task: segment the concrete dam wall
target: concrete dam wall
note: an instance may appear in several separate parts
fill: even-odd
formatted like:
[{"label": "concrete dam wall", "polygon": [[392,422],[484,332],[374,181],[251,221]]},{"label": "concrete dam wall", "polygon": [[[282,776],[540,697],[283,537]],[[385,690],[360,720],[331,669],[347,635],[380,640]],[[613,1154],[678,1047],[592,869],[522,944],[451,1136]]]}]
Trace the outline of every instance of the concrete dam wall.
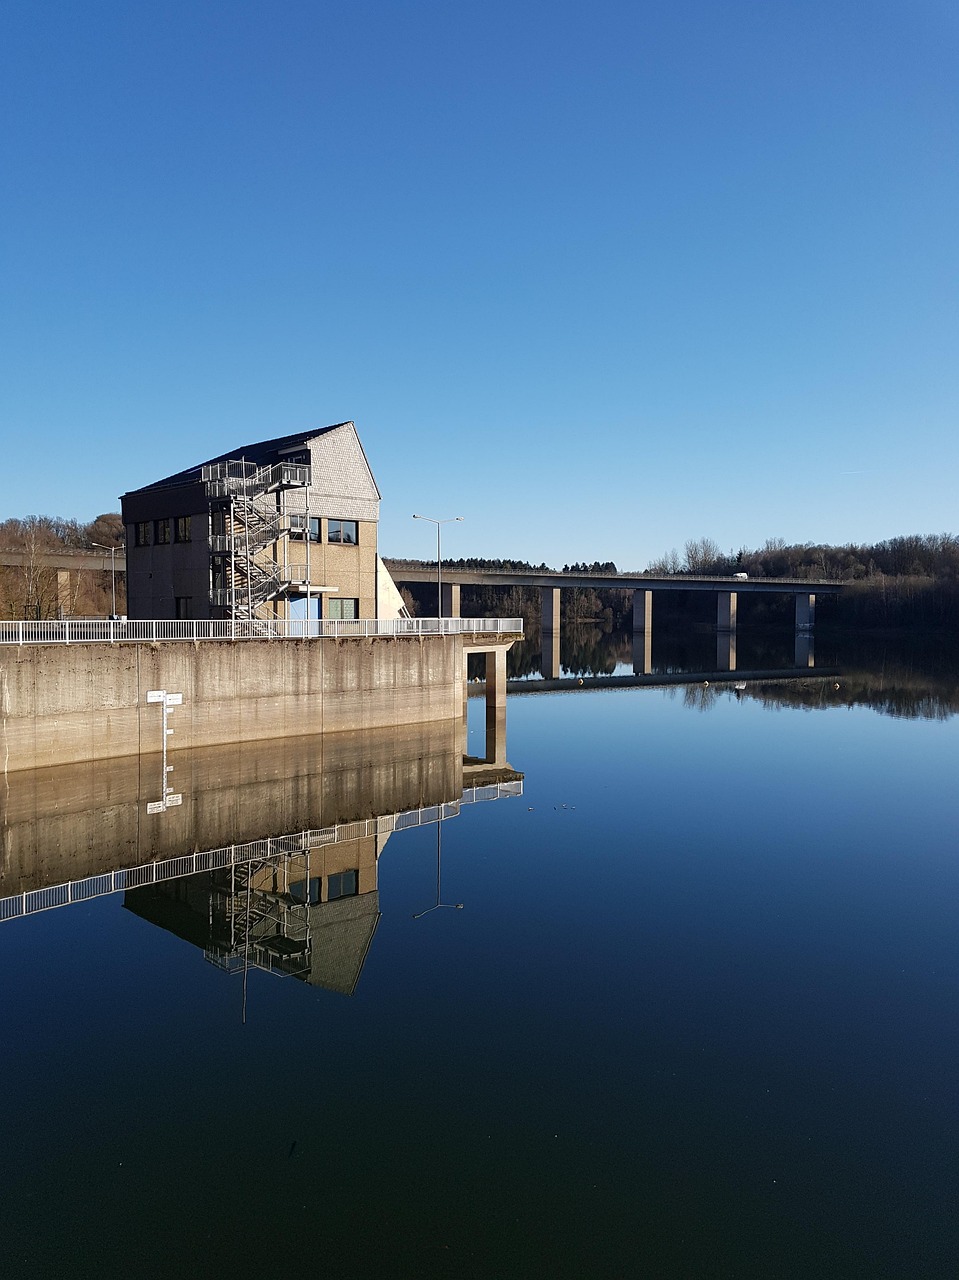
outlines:
[{"label": "concrete dam wall", "polygon": [[160,751],[164,736],[164,707],[147,696],[160,690],[182,696],[182,703],[168,709],[167,749],[172,752],[232,743],[419,724],[463,716],[463,642],[460,636],[397,637],[194,643],[29,645],[0,649],[0,776],[23,770]]}]

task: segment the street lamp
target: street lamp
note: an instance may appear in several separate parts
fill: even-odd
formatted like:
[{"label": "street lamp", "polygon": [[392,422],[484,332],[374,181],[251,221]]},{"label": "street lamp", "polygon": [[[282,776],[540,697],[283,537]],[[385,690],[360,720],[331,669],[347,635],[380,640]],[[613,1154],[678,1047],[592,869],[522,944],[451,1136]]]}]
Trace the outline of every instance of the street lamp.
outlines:
[{"label": "street lamp", "polygon": [[446,523],[461,521],[465,518],[459,516],[439,519],[413,513],[412,518],[430,522],[436,524],[437,540],[437,579],[438,601],[438,619],[443,617],[441,559],[441,526]]},{"label": "street lamp", "polygon": [[111,557],[111,579],[112,611],[111,616],[115,619],[117,615],[116,600],[116,577],[115,560],[116,546],[108,546],[104,544],[99,544],[95,542],[91,542],[91,546],[96,548],[110,551]]}]

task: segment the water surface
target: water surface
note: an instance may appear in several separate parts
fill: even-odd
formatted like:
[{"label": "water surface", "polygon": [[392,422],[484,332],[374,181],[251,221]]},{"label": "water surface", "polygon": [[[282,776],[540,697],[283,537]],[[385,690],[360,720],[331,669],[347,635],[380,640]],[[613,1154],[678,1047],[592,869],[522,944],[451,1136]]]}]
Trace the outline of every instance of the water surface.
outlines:
[{"label": "water surface", "polygon": [[[309,974],[291,951],[268,973],[264,936],[223,964],[231,942],[223,872],[99,898],[0,923],[5,1100],[0,1153],[4,1242],[11,1275],[255,1275],[278,1267],[347,1276],[947,1277],[959,1264],[955,1154],[959,984],[956,753],[959,722],[941,685],[925,690],[914,672],[911,708],[872,696],[889,671],[867,662],[854,677],[681,686],[538,692],[508,699],[508,760],[524,776],[522,796],[457,806],[466,784],[450,731],[389,744],[326,745],[298,766],[278,761],[272,792],[260,758],[228,788],[219,769],[176,763],[185,803],[204,833],[177,828],[184,851],[255,837],[259,809],[273,834],[400,811],[425,813],[423,825],[381,836],[345,827],[317,864],[250,888],[264,898],[315,909],[312,928],[327,950]],[[77,785],[66,822],[41,794],[6,811],[4,884],[23,886],[26,873],[58,878],[73,826],[87,870],[123,831],[125,867],[149,858],[155,833],[132,852],[125,792],[85,810]],[[470,702],[471,742],[483,742],[480,701]],[[14,865],[32,839],[36,867]]]}]

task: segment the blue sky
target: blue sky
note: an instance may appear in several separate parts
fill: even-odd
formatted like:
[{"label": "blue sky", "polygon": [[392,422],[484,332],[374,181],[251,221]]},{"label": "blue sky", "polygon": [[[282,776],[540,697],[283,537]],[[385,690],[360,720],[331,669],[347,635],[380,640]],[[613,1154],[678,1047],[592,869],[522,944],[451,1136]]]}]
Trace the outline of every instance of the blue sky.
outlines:
[{"label": "blue sky", "polygon": [[386,554],[431,554],[432,532],[409,513],[465,516],[444,535],[444,555],[506,555],[552,563],[610,558],[627,570],[701,535],[733,548],[780,536],[792,541],[869,541],[908,532],[956,531],[959,386],[957,299],[959,204],[959,11],[950,0],[754,0],[394,2],[7,0],[0,18],[0,170],[5,190],[0,241],[0,419],[4,438],[0,516],[45,513],[86,518],[117,507],[117,494],[242,443],[350,418],[356,422],[384,496],[380,547]]}]

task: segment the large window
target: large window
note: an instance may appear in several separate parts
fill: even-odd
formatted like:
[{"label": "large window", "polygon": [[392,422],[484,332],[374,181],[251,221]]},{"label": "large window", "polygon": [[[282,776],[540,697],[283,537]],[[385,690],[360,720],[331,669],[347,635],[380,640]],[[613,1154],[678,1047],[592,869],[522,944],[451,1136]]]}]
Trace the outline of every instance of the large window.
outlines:
[{"label": "large window", "polygon": [[353,620],[359,618],[359,600],[355,598],[343,598],[329,595],[326,599],[326,618],[337,620]]},{"label": "large window", "polygon": [[175,533],[175,540],[179,543],[191,542],[191,516],[182,516],[176,518]]},{"label": "large window", "polygon": [[358,521],[352,520],[329,519],[328,524],[328,543],[336,543],[358,545]]},{"label": "large window", "polygon": [[349,870],[329,875],[328,880],[328,900],[332,901],[336,899],[348,896],[356,896],[358,892],[358,870]]},{"label": "large window", "polygon": [[160,519],[155,522],[155,538],[157,545],[162,545],[170,543],[171,539],[171,522],[169,518]]},{"label": "large window", "polygon": [[[292,513],[290,517],[290,537],[300,540],[306,540],[307,518],[303,513]],[[309,517],[309,540],[316,543],[320,542],[320,531],[321,523],[319,518]]]},{"label": "large window", "polygon": [[150,546],[152,543],[152,522],[147,521],[136,522],[134,533],[134,545],[140,547]]},{"label": "large window", "polygon": [[311,877],[308,882],[304,880],[289,883],[289,894],[295,901],[316,904],[321,901],[321,877]]}]

